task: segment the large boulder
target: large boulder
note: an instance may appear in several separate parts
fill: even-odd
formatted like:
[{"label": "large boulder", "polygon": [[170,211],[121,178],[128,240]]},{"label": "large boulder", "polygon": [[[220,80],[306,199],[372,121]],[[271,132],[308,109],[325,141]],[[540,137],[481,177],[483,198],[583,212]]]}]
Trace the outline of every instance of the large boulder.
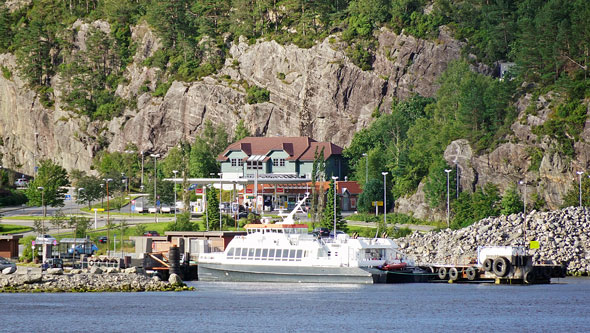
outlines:
[{"label": "large boulder", "polygon": [[174,273],[170,275],[169,280],[168,280],[170,284],[177,285],[182,285],[183,283],[183,282],[179,275]]},{"label": "large boulder", "polygon": [[46,272],[47,274],[52,275],[63,275],[63,269],[61,268],[48,268]]},{"label": "large boulder", "polygon": [[91,267],[89,273],[92,274],[102,274],[103,272],[103,270],[99,267],[97,266],[93,266],[92,269]]}]

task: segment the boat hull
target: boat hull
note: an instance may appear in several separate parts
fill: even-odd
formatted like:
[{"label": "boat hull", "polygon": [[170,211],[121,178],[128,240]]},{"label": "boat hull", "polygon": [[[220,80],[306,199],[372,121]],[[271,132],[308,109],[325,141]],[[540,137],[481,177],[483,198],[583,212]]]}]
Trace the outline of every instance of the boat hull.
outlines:
[{"label": "boat hull", "polygon": [[361,284],[386,283],[386,274],[378,269],[346,267],[320,267],[286,266],[245,265],[202,263],[198,265],[198,280],[203,281],[240,282],[275,282],[298,283],[340,283]]}]

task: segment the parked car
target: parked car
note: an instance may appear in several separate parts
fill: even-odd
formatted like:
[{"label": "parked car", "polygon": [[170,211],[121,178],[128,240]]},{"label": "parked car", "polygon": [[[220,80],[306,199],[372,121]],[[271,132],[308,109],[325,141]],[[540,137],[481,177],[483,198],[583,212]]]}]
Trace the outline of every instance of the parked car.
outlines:
[{"label": "parked car", "polygon": [[149,213],[156,213],[158,211],[157,207],[149,207],[148,210]]},{"label": "parked car", "polygon": [[331,235],[331,233],[329,229],[324,227],[320,227],[322,228],[315,228],[312,233],[317,236],[322,237],[327,237]]},{"label": "parked car", "polygon": [[[338,230],[336,232],[337,235],[345,234],[345,232]],[[330,231],[329,236],[330,237],[334,237],[334,235],[333,231]]]},{"label": "parked car", "polygon": [[15,186],[18,187],[22,188],[23,187],[27,187],[28,185],[28,180],[25,178],[20,178],[15,181]]},{"label": "parked car", "polygon": [[36,237],[35,242],[36,245],[49,244],[53,245],[53,244],[58,241],[53,237],[51,235],[45,234],[44,235],[40,235]]},{"label": "parked car", "polygon": [[146,231],[144,234],[144,236],[160,236],[160,234],[156,231]]},{"label": "parked car", "polygon": [[0,257],[0,273],[9,274],[14,273],[16,270],[16,264],[6,259],[7,258]]},{"label": "parked car", "polygon": [[162,204],[160,210],[161,213],[170,213],[171,211],[171,207],[167,204]]},{"label": "parked car", "polygon": [[107,243],[107,236],[101,236],[98,238],[98,242],[101,243]]}]

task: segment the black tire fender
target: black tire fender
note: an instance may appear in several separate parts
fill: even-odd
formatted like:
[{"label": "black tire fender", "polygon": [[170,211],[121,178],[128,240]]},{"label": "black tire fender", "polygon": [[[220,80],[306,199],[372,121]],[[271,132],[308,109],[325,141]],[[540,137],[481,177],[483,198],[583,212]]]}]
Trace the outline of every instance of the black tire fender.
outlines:
[{"label": "black tire fender", "polygon": [[509,261],[504,257],[499,257],[493,260],[493,272],[499,277],[505,277],[509,273],[511,269],[511,265]]},{"label": "black tire fender", "polygon": [[473,267],[468,267],[466,270],[466,275],[468,280],[470,281],[474,281],[477,277],[478,273],[476,269]]},{"label": "black tire fender", "polygon": [[483,267],[486,272],[491,272],[493,268],[493,260],[490,258],[486,258],[483,263]]},{"label": "black tire fender", "polygon": [[524,277],[524,279],[523,277],[525,283],[530,284],[534,283],[536,280],[536,275],[533,269],[529,271],[525,272]]},{"label": "black tire fender", "polygon": [[445,280],[447,277],[447,268],[445,267],[440,267],[438,270],[438,276],[441,280]]}]

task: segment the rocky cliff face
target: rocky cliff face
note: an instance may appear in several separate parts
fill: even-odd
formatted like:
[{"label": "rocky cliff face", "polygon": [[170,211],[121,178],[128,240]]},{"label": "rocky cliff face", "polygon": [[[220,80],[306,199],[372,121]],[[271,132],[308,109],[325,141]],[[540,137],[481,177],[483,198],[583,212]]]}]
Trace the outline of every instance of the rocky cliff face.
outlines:
[{"label": "rocky cliff face", "polygon": [[[35,159],[51,158],[68,169],[89,170],[92,158],[99,147],[98,140],[106,141],[110,151],[122,151],[127,143],[135,143],[140,150],[164,153],[181,140],[191,141],[197,134],[205,120],[211,120],[215,124],[224,124],[231,133],[241,118],[252,132],[260,136],[307,135],[319,140],[328,140],[343,146],[349,143],[354,133],[370,124],[373,112],[388,112],[393,97],[404,98],[413,93],[432,96],[436,90],[435,78],[446,68],[448,62],[459,57],[461,45],[449,37],[446,29],[441,29],[440,36],[436,42],[420,40],[404,35],[397,35],[386,30],[381,31],[374,71],[362,71],[347,58],[338,39],[332,36],[309,49],[302,49],[292,45],[280,45],[273,41],[260,41],[251,46],[244,41],[232,44],[225,66],[219,73],[195,82],[173,82],[165,97],[153,97],[148,93],[140,93],[140,87],[146,83],[153,90],[160,74],[159,69],[142,66],[141,62],[162,46],[146,25],[142,24],[133,28],[133,37],[139,47],[133,63],[126,70],[127,84],[118,87],[117,94],[124,98],[137,100],[137,109],[127,109],[124,115],[106,124],[94,122],[62,110],[59,84],[54,85],[56,103],[52,109],[43,108],[34,92],[28,89],[15,74],[11,79],[0,78],[1,114],[0,134],[4,143],[0,148],[3,155],[2,164],[31,175]],[[270,102],[250,105],[246,103],[246,94],[239,81],[265,88],[270,91]],[[91,24],[76,22],[76,44],[79,49],[84,50],[85,33],[90,25],[102,30],[108,30],[108,22],[97,21]],[[13,56],[7,54],[0,56],[0,64],[17,73]],[[39,133],[35,144],[35,133]]]},{"label": "rocky cliff face", "polygon": [[[142,151],[164,153],[180,141],[192,141],[206,120],[225,125],[231,134],[240,120],[244,120],[252,133],[263,136],[295,136],[304,135],[346,146],[356,132],[371,123],[375,112],[388,112],[393,98],[404,99],[414,93],[433,97],[437,89],[436,79],[446,68],[449,62],[460,57],[461,44],[451,38],[448,30],[442,27],[437,40],[427,41],[382,29],[378,36],[378,47],[373,71],[362,71],[346,57],[343,46],[335,35],[308,49],[302,49],[292,45],[280,45],[273,41],[261,41],[251,45],[242,40],[232,44],[224,67],[219,73],[195,82],[173,82],[165,97],[155,97],[139,88],[145,85],[153,91],[162,74],[160,69],[142,66],[142,62],[161,47],[161,43],[145,23],[132,28],[133,38],[138,47],[134,60],[126,69],[126,83],[119,86],[116,93],[123,98],[137,101],[137,108],[127,109],[123,115],[107,123],[93,122],[86,118],[63,110],[60,98],[60,77],[53,78],[56,103],[49,109],[42,106],[36,93],[29,89],[18,76],[14,55],[0,54],[0,64],[12,72],[11,78],[0,77],[0,162],[3,166],[31,175],[36,159],[49,158],[69,169],[89,170],[95,152],[105,146],[111,151],[123,151],[128,143],[133,143]],[[445,159],[452,165],[458,165],[462,190],[471,190],[488,182],[499,184],[502,190],[525,176],[532,192],[541,192],[551,208],[557,206],[563,194],[568,190],[576,170],[590,167],[590,126],[588,122],[576,147],[576,161],[565,161],[549,149],[549,143],[531,133],[531,126],[543,123],[549,115],[549,96],[538,98],[536,115],[525,115],[525,109],[531,102],[528,94],[517,102],[521,120],[512,125],[514,134],[507,142],[488,154],[476,155],[465,140],[454,141],[445,151]],[[424,195],[420,187],[414,196],[397,200],[396,211],[411,212],[418,217],[445,219],[443,214],[431,209],[424,202]],[[246,103],[246,94],[240,82],[265,88],[270,91],[270,101],[251,105]],[[105,21],[89,23],[75,22],[76,32],[75,44],[80,50],[84,49],[86,33],[90,26],[105,31],[111,29]],[[539,147],[544,153],[539,170],[529,170],[531,160],[527,149],[531,146]],[[487,74],[488,69],[482,66],[474,69]]]}]

